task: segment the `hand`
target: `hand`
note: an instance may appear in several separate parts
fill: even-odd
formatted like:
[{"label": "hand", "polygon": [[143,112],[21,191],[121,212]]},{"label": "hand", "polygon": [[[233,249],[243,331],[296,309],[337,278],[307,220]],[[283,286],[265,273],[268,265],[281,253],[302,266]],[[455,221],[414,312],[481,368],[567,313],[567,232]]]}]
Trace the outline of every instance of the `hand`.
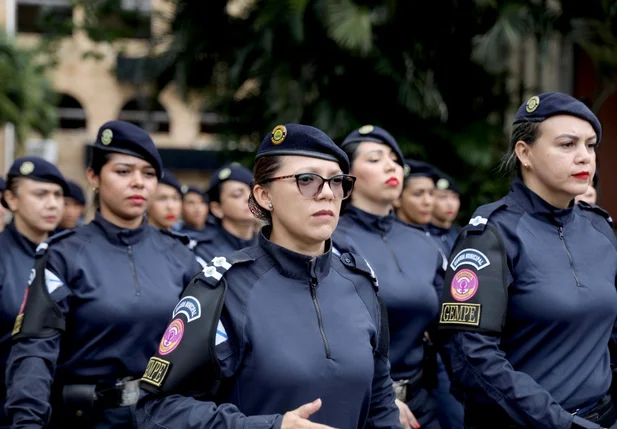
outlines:
[{"label": "hand", "polygon": [[310,403],[303,405],[295,410],[286,413],[283,417],[281,429],[334,429],[329,426],[313,423],[308,420],[309,417],[320,409],[322,405],[321,399],[318,399]]},{"label": "hand", "polygon": [[405,403],[397,399],[396,398],[395,402],[398,407],[400,412],[399,417],[401,425],[406,429],[419,429],[420,425],[413,414]]}]

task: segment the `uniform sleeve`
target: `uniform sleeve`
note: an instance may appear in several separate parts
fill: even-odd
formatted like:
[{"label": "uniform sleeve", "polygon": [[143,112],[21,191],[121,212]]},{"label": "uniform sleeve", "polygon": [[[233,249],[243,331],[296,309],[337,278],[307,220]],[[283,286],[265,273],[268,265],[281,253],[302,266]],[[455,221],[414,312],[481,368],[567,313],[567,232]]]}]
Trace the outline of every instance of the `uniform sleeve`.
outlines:
[{"label": "uniform sleeve", "polygon": [[[31,428],[38,428],[46,426],[49,421],[51,413],[50,398],[50,393],[60,348],[61,332],[45,338],[25,338],[16,341],[11,349],[6,368],[7,394],[5,409],[14,429]],[[70,292],[65,281],[68,272],[66,260],[57,252],[50,250],[49,258],[45,271],[45,282],[51,297],[56,301],[65,316],[68,311],[68,303]]]},{"label": "uniform sleeve", "polygon": [[222,404],[217,406],[214,402],[207,402],[180,395],[174,395],[163,397],[158,397],[149,393],[145,395],[143,392],[135,410],[139,429],[244,429],[248,428],[255,429],[277,429],[281,427],[283,416],[278,414],[254,416],[245,416],[233,404]]},{"label": "uniform sleeve", "polygon": [[[469,332],[457,332],[451,334],[445,348],[448,355],[453,377],[462,387],[467,396],[487,399],[497,404],[518,424],[528,428],[555,429],[575,427],[592,428],[601,427],[580,418],[574,417],[560,406],[547,391],[537,384],[529,375],[514,370],[505,357],[505,353],[499,347],[499,337]],[[579,426],[572,426],[573,421]]]},{"label": "uniform sleeve", "polygon": [[372,384],[371,403],[368,420],[368,428],[400,428],[399,411],[395,403],[395,394],[390,373],[391,368],[388,358],[376,352],[375,357],[374,375]]}]

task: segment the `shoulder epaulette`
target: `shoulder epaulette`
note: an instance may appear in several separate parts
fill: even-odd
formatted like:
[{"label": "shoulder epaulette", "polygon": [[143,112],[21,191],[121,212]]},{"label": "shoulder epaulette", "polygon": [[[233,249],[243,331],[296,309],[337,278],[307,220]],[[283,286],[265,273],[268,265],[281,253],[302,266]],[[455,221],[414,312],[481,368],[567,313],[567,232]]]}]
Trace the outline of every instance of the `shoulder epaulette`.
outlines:
[{"label": "shoulder epaulette", "polygon": [[378,289],[378,281],[372,268],[367,261],[363,258],[359,256],[352,253],[343,253],[340,257],[340,259],[343,264],[344,265],[352,270],[363,274],[370,278],[376,291]]},{"label": "shoulder epaulette", "polygon": [[483,232],[486,228],[489,219],[492,214],[501,209],[508,206],[503,199],[496,202],[479,207],[475,212],[469,223],[465,229],[468,231],[472,231]]},{"label": "shoulder epaulette", "polygon": [[211,286],[216,286],[223,277],[226,272],[234,265],[253,261],[256,259],[244,249],[227,256],[218,256],[212,259],[210,262],[206,262],[201,274],[204,281]]},{"label": "shoulder epaulette", "polygon": [[172,237],[180,240],[185,246],[189,246],[192,250],[192,247],[190,247],[192,239],[187,235],[186,234],[171,230],[167,229],[161,229],[160,231],[165,234]]},{"label": "shoulder epaulette", "polygon": [[56,243],[69,236],[76,232],[73,228],[69,230],[66,230],[53,235],[53,236],[49,237],[46,241],[39,244],[36,249],[36,255],[37,257],[44,254],[48,249],[51,244]]},{"label": "shoulder epaulette", "polygon": [[612,218],[608,212],[602,208],[596,205],[583,201],[579,201],[578,204],[580,208],[584,210],[593,212],[600,215],[601,216],[606,219],[606,220],[613,229],[615,227],[614,226]]}]

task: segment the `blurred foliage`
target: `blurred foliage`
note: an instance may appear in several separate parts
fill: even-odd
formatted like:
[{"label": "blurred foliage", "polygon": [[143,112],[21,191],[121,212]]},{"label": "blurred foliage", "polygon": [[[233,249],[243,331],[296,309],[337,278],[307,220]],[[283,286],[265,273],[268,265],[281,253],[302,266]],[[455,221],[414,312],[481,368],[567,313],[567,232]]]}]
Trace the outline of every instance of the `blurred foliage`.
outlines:
[{"label": "blurred foliage", "polygon": [[[402,0],[168,0],[176,11],[169,17],[153,15],[168,22],[169,32],[145,35],[139,26],[144,17],[137,11],[123,11],[121,0],[75,0],[85,8],[84,29],[94,41],[112,41],[126,37],[148,37],[151,56],[138,62],[141,77],[160,90],[173,82],[184,96],[202,95],[204,113],[216,113],[221,121],[215,128],[224,142],[252,141],[256,145],[277,123],[298,122],[319,127],[339,142],[353,129],[365,124],[381,125],[396,137],[406,156],[431,162],[457,179],[464,191],[462,218],[467,218],[477,206],[494,200],[506,193],[509,180],[498,173],[498,164],[507,142],[505,112],[511,102],[522,102],[525,92],[541,90],[541,73],[549,43],[557,33],[589,55],[598,73],[594,110],[617,88],[617,3],[612,0],[585,2],[578,0],[476,0],[469,2],[450,0],[426,2]],[[536,88],[519,88],[516,95],[506,92],[510,55],[531,39],[537,45]],[[241,160],[250,167],[250,155]]]},{"label": "blurred foliage", "polygon": [[34,53],[17,47],[3,32],[0,36],[0,124],[13,123],[15,127],[16,147],[17,156],[23,154],[25,141],[31,130],[39,133],[46,139],[57,126],[58,122],[56,114],[57,95],[53,90],[51,84],[44,76],[44,70],[35,60]]}]

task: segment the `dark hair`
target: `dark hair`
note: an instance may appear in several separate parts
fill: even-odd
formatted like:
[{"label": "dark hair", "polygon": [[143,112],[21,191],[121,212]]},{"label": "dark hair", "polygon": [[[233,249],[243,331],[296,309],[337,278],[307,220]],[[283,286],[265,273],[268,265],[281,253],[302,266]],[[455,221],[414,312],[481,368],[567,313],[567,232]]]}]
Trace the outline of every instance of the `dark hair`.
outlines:
[{"label": "dark hair", "polygon": [[267,156],[258,159],[255,164],[253,171],[254,179],[250,192],[248,203],[252,213],[256,218],[269,224],[272,224],[272,217],[270,212],[258,204],[255,198],[253,191],[254,186],[257,185],[268,186],[262,182],[268,179],[272,178],[279,169],[281,165],[281,160],[280,156]]},{"label": "dark hair", "polygon": [[217,185],[207,191],[208,197],[210,202],[219,202],[220,204],[220,196],[222,185],[225,182],[219,182]]},{"label": "dark hair", "polygon": [[501,161],[500,170],[505,173],[510,174],[515,173],[520,176],[521,168],[520,161],[517,156],[515,150],[516,144],[518,141],[522,141],[530,145],[533,145],[541,135],[540,122],[523,122],[513,126],[507,152],[503,156]]},{"label": "dark hair", "polygon": [[357,151],[360,144],[360,142],[353,142],[355,143],[350,143],[342,147],[342,150],[346,153],[348,157],[350,162],[350,166],[352,165],[358,154]]},{"label": "dark hair", "polygon": [[[9,177],[6,184],[6,188],[4,192],[9,191],[14,195],[17,196],[17,190],[21,181],[22,181],[23,177],[19,176],[15,176],[17,177]],[[4,193],[0,193],[1,196]]]},{"label": "dark hair", "polygon": [[[92,152],[92,157],[89,166],[92,170],[95,175],[100,176],[101,171],[104,165],[110,160],[112,153],[105,152],[94,148]],[[95,191],[93,199],[93,203],[97,211],[100,207],[100,198],[99,193]]]}]

